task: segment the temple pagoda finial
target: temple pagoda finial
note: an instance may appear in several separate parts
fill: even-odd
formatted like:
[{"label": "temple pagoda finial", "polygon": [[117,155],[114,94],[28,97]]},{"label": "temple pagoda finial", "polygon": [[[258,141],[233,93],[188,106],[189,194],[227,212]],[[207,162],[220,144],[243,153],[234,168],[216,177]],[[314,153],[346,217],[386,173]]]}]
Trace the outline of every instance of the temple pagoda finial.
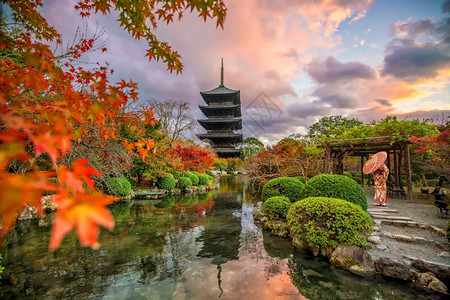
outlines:
[{"label": "temple pagoda finial", "polygon": [[224,70],[223,63],[223,59],[222,57],[221,64],[221,78],[220,87],[224,87]]}]

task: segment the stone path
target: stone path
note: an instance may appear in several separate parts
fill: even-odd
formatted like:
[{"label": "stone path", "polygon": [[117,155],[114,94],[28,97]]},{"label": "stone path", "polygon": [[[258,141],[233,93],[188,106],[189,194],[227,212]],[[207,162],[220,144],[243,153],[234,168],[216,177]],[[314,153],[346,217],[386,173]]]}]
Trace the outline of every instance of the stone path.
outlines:
[{"label": "stone path", "polygon": [[382,235],[383,236],[403,242],[414,242],[423,244],[428,243],[436,243],[432,240],[427,240],[426,238],[419,236],[410,236],[402,234],[386,232],[388,231],[382,229],[382,225],[404,226],[413,228],[414,227],[425,230],[430,230],[441,236],[445,236],[445,231],[437,227],[415,222],[410,218],[401,216],[396,209],[391,209],[387,207],[379,206],[375,204],[371,204],[368,209],[368,213],[372,218],[375,225],[374,227],[374,231],[368,241],[375,245],[380,244]]},{"label": "stone path", "polygon": [[[414,282],[419,282],[421,286],[428,290],[446,293],[447,287],[444,283],[449,284],[450,272],[450,245],[446,239],[444,230],[433,225],[423,224],[422,211],[420,206],[416,206],[416,215],[408,214],[412,217],[405,217],[398,210],[388,206],[384,207],[372,203],[367,210],[374,223],[374,231],[370,237],[368,246],[372,248],[367,251],[376,264],[377,272],[385,276],[408,280]],[[434,277],[428,280],[429,276]]]}]

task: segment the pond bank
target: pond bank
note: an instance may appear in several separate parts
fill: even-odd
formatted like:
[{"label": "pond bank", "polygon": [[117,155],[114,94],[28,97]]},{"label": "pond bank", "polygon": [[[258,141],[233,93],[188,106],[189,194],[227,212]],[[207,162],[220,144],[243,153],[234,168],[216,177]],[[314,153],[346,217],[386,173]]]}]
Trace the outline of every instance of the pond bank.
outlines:
[{"label": "pond bank", "polygon": [[[340,253],[340,262],[333,259],[337,254],[330,254],[331,264],[348,270],[356,274],[370,276],[375,273],[387,278],[392,278],[409,282],[415,288],[446,294],[450,285],[450,267],[448,263],[450,259],[450,246],[445,236],[445,229],[447,225],[448,219],[438,219],[437,208],[431,203],[424,203],[420,201],[409,203],[402,199],[393,198],[388,200],[388,207],[382,208],[373,205],[373,190],[366,189],[369,206],[368,212],[374,222],[374,231],[365,249],[354,247],[356,249],[346,249],[343,245],[334,251]],[[264,224],[266,229],[281,237],[289,237],[289,229],[286,223],[281,221],[267,222],[261,211],[262,204],[255,206],[254,218],[256,222]],[[294,237],[292,243],[294,247],[299,246]],[[319,253],[310,253],[315,257]],[[348,265],[349,261],[353,262]]]}]

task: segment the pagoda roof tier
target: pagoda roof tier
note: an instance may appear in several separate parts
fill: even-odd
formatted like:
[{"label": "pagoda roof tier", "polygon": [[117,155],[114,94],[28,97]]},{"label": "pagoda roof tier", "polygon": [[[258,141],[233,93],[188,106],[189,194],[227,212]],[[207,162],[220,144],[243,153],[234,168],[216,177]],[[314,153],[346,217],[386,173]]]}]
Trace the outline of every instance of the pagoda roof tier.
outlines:
[{"label": "pagoda roof tier", "polygon": [[219,157],[237,157],[240,155],[241,151],[240,149],[232,148],[214,148],[215,152],[217,153]]},{"label": "pagoda roof tier", "polygon": [[232,90],[225,87],[219,86],[219,87],[210,91],[205,91],[200,93],[202,97],[207,104],[219,104],[224,103],[241,104],[240,99],[240,91],[238,90]]},{"label": "pagoda roof tier", "polygon": [[212,144],[216,144],[219,142],[224,142],[237,143],[242,142],[243,138],[243,135],[239,133],[207,133],[205,134],[199,134],[198,136],[200,140],[206,139],[210,140],[214,143]]},{"label": "pagoda roof tier", "polygon": [[242,129],[242,119],[238,118],[219,118],[215,119],[202,119],[197,121],[207,130],[237,130]]},{"label": "pagoda roof tier", "polygon": [[241,117],[241,106],[232,104],[230,105],[200,105],[199,107],[205,116],[209,117],[224,116],[224,115],[236,117]]}]

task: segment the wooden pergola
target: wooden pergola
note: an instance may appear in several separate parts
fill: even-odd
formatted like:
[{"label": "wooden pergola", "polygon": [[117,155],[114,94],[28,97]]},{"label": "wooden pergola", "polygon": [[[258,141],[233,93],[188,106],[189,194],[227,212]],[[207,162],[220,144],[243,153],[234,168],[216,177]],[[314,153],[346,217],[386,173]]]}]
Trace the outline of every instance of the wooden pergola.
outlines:
[{"label": "wooden pergola", "polygon": [[[361,172],[362,186],[364,186],[364,176],[362,169],[364,162],[368,160],[370,155],[382,151],[388,152],[387,165],[390,171],[390,178],[393,178],[396,188],[403,189],[401,177],[402,164],[406,169],[406,176],[407,188],[406,195],[408,200],[412,200],[412,190],[411,169],[410,152],[409,147],[410,143],[407,136],[384,136],[382,137],[373,137],[362,139],[346,139],[322,141],[322,147],[326,150],[325,168],[328,173],[338,174],[342,175],[344,158],[348,156],[355,156],[361,158]],[[393,166],[390,158],[393,157]]]}]

